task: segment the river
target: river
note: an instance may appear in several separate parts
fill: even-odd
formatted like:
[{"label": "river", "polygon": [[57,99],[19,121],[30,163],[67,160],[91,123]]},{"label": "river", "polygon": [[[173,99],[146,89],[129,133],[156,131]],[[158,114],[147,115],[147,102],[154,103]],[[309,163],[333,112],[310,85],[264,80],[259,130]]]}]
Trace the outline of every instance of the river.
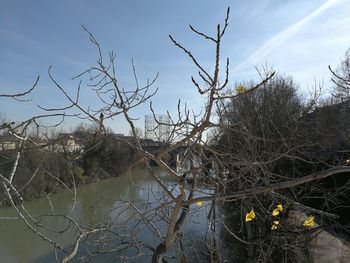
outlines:
[{"label": "river", "polygon": [[[117,226],[126,218],[135,216],[135,211],[128,209],[119,215],[118,208],[122,204],[119,200],[129,200],[134,202],[139,207],[144,207],[148,204],[154,203],[161,196],[162,192],[158,184],[150,177],[145,175],[140,171],[132,177],[132,181],[126,176],[102,180],[92,184],[78,187],[77,192],[77,200],[73,210],[71,210],[74,199],[72,194],[68,191],[64,191],[51,196],[51,202],[54,208],[55,214],[67,214],[78,222],[87,226],[104,226],[109,219],[110,226]],[[18,220],[0,220],[0,262],[13,263],[50,262],[55,262],[55,255],[53,246],[28,229],[22,221]],[[58,231],[69,229],[60,233],[54,233],[43,228],[38,228],[41,232],[58,241],[63,248],[71,248],[76,236],[73,225],[68,225],[65,218],[58,216],[51,216],[41,217],[41,215],[51,215],[51,209],[50,203],[46,197],[36,200],[25,202],[25,206],[29,212],[33,215],[36,220],[40,219],[40,223]],[[203,236],[206,232],[208,228],[207,221],[205,214],[208,207],[204,204],[194,210],[196,210],[189,218],[186,223],[184,232],[195,239],[199,236]],[[117,262],[122,259],[118,253],[107,253],[90,259],[94,262]],[[146,228],[138,233],[139,239],[155,244],[156,241],[150,230]],[[15,212],[13,208],[4,208],[0,210],[0,217],[7,217],[16,216]],[[82,260],[89,253],[79,253],[73,262],[87,262]],[[146,256],[137,258],[134,262],[149,262],[150,258]],[[164,235],[165,228],[163,224],[155,222]],[[63,252],[59,252],[57,257],[62,260]],[[80,252],[86,252],[82,244]],[[166,175],[162,174],[161,175],[166,181]],[[189,242],[193,245],[193,241]]]}]

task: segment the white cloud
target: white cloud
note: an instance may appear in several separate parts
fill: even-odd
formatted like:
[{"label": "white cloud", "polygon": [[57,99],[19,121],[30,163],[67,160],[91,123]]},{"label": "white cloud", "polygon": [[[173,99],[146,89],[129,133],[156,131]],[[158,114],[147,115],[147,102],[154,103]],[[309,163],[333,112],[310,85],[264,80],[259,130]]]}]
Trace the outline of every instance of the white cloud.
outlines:
[{"label": "white cloud", "polygon": [[324,83],[324,91],[327,93],[332,86],[330,79],[331,75],[328,69],[329,64],[335,69],[339,64],[350,44],[350,19],[349,15],[350,9],[350,1],[344,0],[326,1],[307,16],[276,34],[260,47],[250,54],[248,59],[246,59],[232,70],[233,75],[240,80],[248,80],[258,77],[253,66],[267,65],[275,69],[282,74],[290,75],[301,88],[300,92],[305,92],[309,89],[320,83]]},{"label": "white cloud", "polygon": [[241,63],[234,68],[234,71],[240,71],[244,69],[250,68],[255,65],[263,63],[267,59],[268,55],[269,55],[286,42],[297,33],[301,31],[309,22],[319,16],[326,11],[335,5],[344,0],[328,0],[314,11],[310,14],[280,32],[272,37],[267,41],[259,48],[253,52],[250,56]]}]

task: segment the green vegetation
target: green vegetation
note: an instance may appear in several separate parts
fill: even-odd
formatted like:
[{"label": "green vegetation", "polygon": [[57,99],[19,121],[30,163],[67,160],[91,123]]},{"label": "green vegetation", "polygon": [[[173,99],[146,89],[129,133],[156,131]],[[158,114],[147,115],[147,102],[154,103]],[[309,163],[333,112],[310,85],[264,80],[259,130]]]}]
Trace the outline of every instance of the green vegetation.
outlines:
[{"label": "green vegetation", "polygon": [[[22,152],[16,172],[17,176],[14,177],[14,184],[21,194],[24,199],[28,200],[40,197],[79,185],[93,182],[99,179],[116,176],[119,176],[125,172],[136,159],[135,151],[125,144],[116,142],[111,136],[104,136],[89,133],[84,140],[82,151],[70,152],[66,149],[58,151],[54,151],[50,150],[45,147],[40,148],[28,146],[26,150]],[[10,150],[1,152],[1,162],[0,169],[2,174],[10,175],[11,171],[17,151],[13,150]],[[5,196],[1,195],[0,200],[3,205],[6,204]],[[64,140],[58,140],[57,145],[64,145]]]}]

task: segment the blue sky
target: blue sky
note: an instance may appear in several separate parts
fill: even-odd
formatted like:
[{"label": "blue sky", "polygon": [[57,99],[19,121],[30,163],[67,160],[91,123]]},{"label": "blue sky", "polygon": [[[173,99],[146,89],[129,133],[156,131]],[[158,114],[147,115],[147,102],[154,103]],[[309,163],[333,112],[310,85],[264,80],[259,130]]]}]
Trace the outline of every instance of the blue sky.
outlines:
[{"label": "blue sky", "polygon": [[[61,1],[35,0],[30,1],[10,0],[0,0],[0,93],[12,92],[26,89],[35,81],[37,74],[41,77],[38,87],[32,96],[34,100],[24,104],[0,99],[0,112],[5,112],[9,119],[19,120],[40,112],[36,105],[51,106],[63,106],[66,102],[50,82],[47,75],[48,66],[52,65],[55,77],[69,90],[74,90],[77,83],[69,79],[95,63],[97,54],[80,25],[84,24],[97,38],[105,51],[114,50],[117,55],[117,69],[121,86],[126,88],[133,85],[131,58],[135,62],[140,80],[144,82],[159,72],[159,78],[154,86],[160,90],[153,100],[153,104],[158,113],[176,110],[177,99],[182,99],[198,111],[201,107],[202,99],[197,96],[189,77],[195,73],[195,69],[186,56],[169,41],[168,34],[172,34],[177,40],[194,52],[200,62],[210,70],[212,66],[214,50],[212,45],[193,35],[187,26],[191,24],[200,30],[210,34],[215,32],[216,24],[223,21],[227,6],[231,7],[230,25],[223,41],[222,58],[230,57],[230,82],[248,81],[257,78],[255,66],[270,65],[280,73],[292,76],[304,93],[316,83],[324,81],[325,89],[330,87],[328,65],[336,67],[350,44],[350,0],[235,0],[187,0],[167,1],[163,0],[93,1],[89,0]],[[143,127],[143,115],[149,113],[149,105],[144,105],[134,112],[132,116],[140,118],[137,125]],[[128,133],[124,122],[118,119],[107,124],[116,131]],[[85,105],[95,105],[94,97],[90,94],[83,97]],[[81,120],[67,120],[65,127],[70,128]]]}]

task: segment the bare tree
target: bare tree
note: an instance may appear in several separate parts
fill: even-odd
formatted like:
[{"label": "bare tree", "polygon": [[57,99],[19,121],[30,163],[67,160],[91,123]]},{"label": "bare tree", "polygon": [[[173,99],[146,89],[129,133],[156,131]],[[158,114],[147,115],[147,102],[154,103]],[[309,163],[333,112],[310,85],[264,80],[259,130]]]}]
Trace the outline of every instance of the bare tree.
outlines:
[{"label": "bare tree", "polygon": [[[120,87],[117,75],[115,54],[111,51],[106,58],[99,43],[91,33],[83,26],[98,53],[97,65],[87,69],[72,79],[79,81],[73,98],[54,76],[52,66],[48,73],[53,84],[65,97],[68,103],[66,107],[40,106],[44,113],[14,126],[7,124],[0,126],[19,140],[11,171],[7,174],[0,176],[2,186],[8,202],[16,210],[19,220],[23,221],[29,229],[53,246],[55,250],[63,249],[58,241],[44,234],[41,230],[44,226],[27,212],[20,189],[24,186],[30,185],[39,171],[44,171],[67,189],[76,197],[75,178],[72,174],[70,184],[48,171],[40,161],[29,179],[20,186],[15,184],[19,162],[25,147],[35,146],[45,153],[49,150],[50,142],[44,143],[26,137],[26,130],[31,123],[39,124],[38,119],[57,117],[65,118],[67,109],[75,113],[70,115],[91,121],[99,128],[95,135],[97,140],[87,151],[95,148],[107,135],[104,121],[118,116],[124,118],[128,124],[133,137],[131,141],[121,136],[113,136],[113,141],[127,146],[138,154],[128,171],[141,164],[163,191],[158,195],[154,204],[141,207],[131,200],[120,200],[120,215],[128,208],[134,216],[114,226],[108,222],[104,225],[84,225],[65,214],[56,214],[53,206],[51,214],[41,217],[54,216],[59,217],[74,226],[76,237],[73,247],[67,252],[62,262],[68,262],[75,257],[82,242],[92,236],[98,240],[98,244],[111,242],[108,235],[113,233],[114,248],[95,252],[99,253],[116,252],[134,249],[136,258],[148,252],[152,262],[166,262],[168,256],[174,255],[173,248],[179,248],[179,260],[185,261],[188,256],[182,242],[184,224],[197,205],[205,202],[209,208],[207,216],[210,228],[205,243],[209,252],[208,257],[211,262],[221,262],[217,238],[217,225],[227,228],[240,242],[251,245],[260,241],[252,241],[251,235],[240,237],[225,224],[218,216],[217,209],[219,204],[241,200],[251,200],[241,207],[240,216],[243,217],[254,204],[259,203],[262,196],[268,196],[267,200],[261,204],[258,211],[268,213],[266,205],[284,201],[289,204],[297,204],[296,200],[281,190],[289,189],[334,175],[350,171],[350,167],[326,165],[323,171],[308,169],[309,173],[298,176],[291,174],[285,174],[286,169],[282,169],[280,162],[286,159],[299,160],[311,166],[315,163],[307,154],[305,148],[313,144],[311,140],[301,145],[298,138],[306,134],[299,134],[298,125],[293,119],[302,117],[307,108],[301,106],[292,90],[284,88],[291,84],[289,80],[273,79],[275,72],[271,71],[262,76],[261,82],[238,93],[233,92],[228,86],[229,80],[229,58],[221,64],[221,47],[228,25],[230,8],[228,9],[224,22],[216,26],[215,36],[208,35],[190,26],[193,33],[214,45],[214,62],[207,70],[197,59],[194,54],[172,36],[169,36],[172,43],[189,57],[198,72],[198,76],[191,78],[198,95],[206,99],[203,112],[196,114],[179,101],[176,117],[168,113],[170,122],[162,123],[158,120],[151,104],[151,110],[158,125],[168,125],[170,129],[169,146],[154,154],[143,147],[131,110],[150,100],[157,92],[152,88],[159,74],[142,84],[138,78],[136,68],[132,61],[132,66],[135,86],[128,89]],[[237,152],[224,150],[206,138],[207,134],[213,131],[223,132],[229,130],[233,131],[234,136],[226,142],[233,147],[251,144]],[[97,103],[104,106],[94,108],[82,105],[79,94],[87,89],[95,91]],[[183,152],[183,169],[178,171],[164,160],[165,156],[177,151]],[[145,227],[149,229],[155,240],[152,244],[140,239],[137,234]],[[270,100],[278,97],[274,111],[260,100],[260,96],[269,96]],[[165,180],[150,164],[150,160],[156,163],[172,180]],[[0,96],[19,100],[31,93],[36,83],[33,88],[23,93]],[[264,110],[264,115],[255,116],[254,111]],[[266,90],[271,83],[279,88]],[[238,115],[225,114],[241,110]],[[267,123],[269,129],[259,129]],[[282,108],[286,103],[290,103],[288,108]],[[130,229],[129,233],[125,234],[125,229]],[[311,210],[321,214],[322,211]],[[272,120],[270,114],[275,114]]]},{"label": "bare tree", "polygon": [[335,84],[334,88],[333,93],[334,98],[339,101],[346,100],[348,100],[350,93],[349,95],[350,85],[350,49],[348,49],[345,54],[345,56],[336,70],[333,70],[329,65],[329,70],[330,70],[333,76],[331,80]]}]

